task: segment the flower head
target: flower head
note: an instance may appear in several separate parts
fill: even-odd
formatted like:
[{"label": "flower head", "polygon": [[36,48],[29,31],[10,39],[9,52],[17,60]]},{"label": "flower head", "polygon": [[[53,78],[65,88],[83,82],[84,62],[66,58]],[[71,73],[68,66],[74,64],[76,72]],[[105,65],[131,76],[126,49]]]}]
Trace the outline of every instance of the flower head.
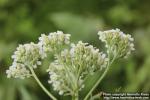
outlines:
[{"label": "flower head", "polygon": [[49,33],[49,35],[48,36],[44,34],[43,33],[39,39],[39,43],[38,43],[43,51],[43,52],[47,53],[45,52],[50,52],[59,50],[60,48],[66,44],[69,44],[70,42],[70,34],[65,34],[61,31],[56,31],[58,32]]},{"label": "flower head", "polygon": [[12,57],[14,61],[13,62],[12,66],[10,66],[10,67],[7,71],[6,69],[7,76],[8,78],[12,77],[16,78],[20,78],[24,79],[23,78],[31,76],[30,74],[29,67],[37,68],[38,67],[36,66],[41,64],[40,58],[41,60],[42,54],[40,53],[40,49],[38,45],[33,43],[29,43],[31,44],[18,45],[20,46],[16,48],[18,49],[15,51],[13,56]]},{"label": "flower head", "polygon": [[12,67],[11,65],[7,71],[6,69],[7,77],[10,78],[12,77],[17,78],[21,78],[22,79],[27,78],[31,76],[30,71],[26,68],[24,64],[14,62],[12,65]]},{"label": "flower head", "polygon": [[34,68],[38,67],[35,65],[40,65],[41,64],[40,60],[42,55],[40,51],[40,47],[36,44],[32,43],[29,44],[19,45],[19,48],[18,46],[16,51],[15,51],[13,56],[12,57],[15,63],[16,62],[21,63],[27,66],[28,65],[35,67]]},{"label": "flower head", "polygon": [[125,34],[121,31],[118,29],[111,29],[113,30],[104,31],[100,31],[98,32],[99,38],[102,42],[104,42],[107,49],[107,53],[110,55],[117,57],[115,58],[123,57],[127,57],[131,52],[132,51],[134,50],[134,45],[133,43],[134,39],[130,36],[132,35],[126,34]]},{"label": "flower head", "polygon": [[[51,83],[55,90],[59,91],[61,93],[67,93],[69,92],[70,94],[76,90],[73,89],[77,89],[81,90],[84,86],[84,80],[87,74],[92,74],[97,71],[103,69],[101,68],[106,67],[108,60],[105,55],[104,53],[98,51],[100,50],[95,48],[91,45],[86,44],[88,43],[84,43],[80,41],[76,44],[73,44],[71,45],[71,49],[65,49],[65,50],[61,52],[61,54],[56,56],[56,60],[50,64],[50,66],[48,70],[50,75],[50,78],[49,83]],[[75,86],[77,85],[73,85],[77,83],[78,85],[78,87]],[[73,81],[70,81],[71,80]]]}]

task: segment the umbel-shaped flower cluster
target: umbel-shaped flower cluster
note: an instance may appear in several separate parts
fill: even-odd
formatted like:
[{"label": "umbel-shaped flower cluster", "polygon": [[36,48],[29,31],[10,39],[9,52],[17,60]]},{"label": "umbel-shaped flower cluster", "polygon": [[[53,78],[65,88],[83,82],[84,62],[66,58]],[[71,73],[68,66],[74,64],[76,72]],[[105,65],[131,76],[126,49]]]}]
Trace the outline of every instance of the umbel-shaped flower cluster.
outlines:
[{"label": "umbel-shaped flower cluster", "polygon": [[[8,78],[12,77],[16,78],[20,78],[23,79],[27,77],[33,76],[37,81],[42,88],[52,99],[56,100],[56,98],[49,92],[44,87],[40,82],[35,74],[33,69],[40,65],[41,65],[41,63],[42,59],[46,58],[49,53],[54,54],[55,59],[52,63],[51,61],[49,67],[47,71],[49,74],[49,78],[48,82],[52,85],[53,89],[57,91],[61,95],[65,94],[66,95],[70,95],[76,98],[75,100],[78,100],[78,92],[82,90],[83,87],[84,89],[85,84],[84,82],[88,75],[92,75],[98,71],[101,71],[102,69],[108,69],[111,64],[115,59],[120,58],[126,58],[134,49],[133,39],[130,34],[125,34],[118,29],[105,31],[100,31],[98,32],[99,38],[101,41],[105,43],[105,48],[106,46],[107,50],[106,54],[102,52],[97,48],[92,46],[87,43],[82,43],[84,42],[80,41],[76,44],[70,42],[70,34],[64,34],[63,32],[59,31],[51,33],[48,35],[42,34],[37,44],[33,43],[28,44],[20,45],[19,46],[12,57],[13,59],[13,63],[6,72]],[[105,75],[107,71],[108,70],[106,70],[102,76],[100,78],[95,85],[101,81],[101,80]],[[85,100],[89,97],[88,93]],[[94,90],[92,89],[91,89],[90,93]],[[67,44],[68,48],[66,49]]]},{"label": "umbel-shaped flower cluster", "polygon": [[14,61],[12,65],[13,66],[10,66],[9,70],[6,71],[8,77],[23,78],[31,76],[30,73],[29,69],[26,67],[30,67],[37,68],[37,65],[41,65],[41,61],[40,61],[42,54],[40,53],[40,49],[38,45],[33,43],[29,43],[31,44],[18,45],[20,46],[17,49],[17,51],[15,51],[13,56],[12,57]]},{"label": "umbel-shaped flower cluster", "polygon": [[123,32],[118,29],[114,30],[113,28],[112,30],[104,31],[100,31],[98,32],[99,38],[102,42],[104,42],[107,49],[107,53],[110,54],[112,55],[110,56],[113,56],[117,58],[123,57],[127,58],[128,56],[131,52],[132,51],[134,50],[134,44],[132,43],[134,39],[130,37],[132,36],[128,34],[127,35],[123,33]]},{"label": "umbel-shaped flower cluster", "polygon": [[[48,36],[44,34],[41,35],[41,37],[39,37],[39,41],[38,45],[39,45],[43,52],[43,53],[52,52],[58,52],[64,45],[65,44],[69,44],[70,42],[70,36],[72,35],[68,34],[64,34],[62,31],[58,31],[56,32],[50,33]],[[46,56],[45,54],[44,57]]]},{"label": "umbel-shaped flower cluster", "polygon": [[43,34],[41,36],[39,39],[39,43],[35,44],[36,43],[32,43],[21,45],[19,45],[19,46],[12,56],[13,60],[13,62],[12,66],[10,66],[9,70],[6,71],[7,75],[8,78],[12,77],[16,78],[20,78],[25,79],[23,78],[31,76],[29,69],[30,68],[37,68],[38,65],[41,65],[41,59],[45,58],[47,56],[46,54],[47,50],[51,51],[56,51],[59,47],[69,43],[70,39],[70,35],[68,34],[62,34],[64,33],[60,31],[56,31],[58,32],[51,33],[47,36]]},{"label": "umbel-shaped flower cluster", "polygon": [[72,44],[70,49],[66,49],[63,51],[62,51],[60,55],[56,55],[56,60],[50,64],[48,71],[49,71],[50,77],[49,83],[52,83],[52,85],[54,88],[54,90],[58,90],[60,95],[64,93],[72,93],[69,95],[72,95],[77,91],[81,90],[84,86],[84,84],[83,82],[87,74],[92,74],[97,71],[106,66],[108,62],[108,59],[104,53],[98,51],[100,50],[95,48],[91,45],[86,44],[88,43],[84,43],[80,41],[75,45],[76,44]]}]

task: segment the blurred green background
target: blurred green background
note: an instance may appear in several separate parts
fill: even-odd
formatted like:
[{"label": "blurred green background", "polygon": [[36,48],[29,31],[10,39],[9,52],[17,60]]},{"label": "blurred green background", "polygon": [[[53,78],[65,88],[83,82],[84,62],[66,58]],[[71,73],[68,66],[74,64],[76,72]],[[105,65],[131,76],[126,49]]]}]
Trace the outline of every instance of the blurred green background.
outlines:
[{"label": "blurred green background", "polygon": [[[82,40],[104,50],[103,45],[98,39],[97,34],[98,30],[105,30],[115,28],[119,28],[123,31],[132,35],[135,39],[135,47],[136,51],[128,59],[116,61],[111,68],[109,72],[102,82],[94,92],[97,93],[102,91],[107,92],[146,92],[150,92],[150,28],[150,0],[0,0],[0,100],[49,100],[48,96],[44,93],[34,80],[31,78],[25,80],[13,79],[7,79],[6,77],[5,70],[12,64],[11,56],[18,44],[28,43],[32,41],[37,43],[39,35],[42,33],[48,34],[50,32],[61,30],[72,35],[71,39],[75,42],[76,41]],[[45,61],[45,63],[43,66],[36,70],[40,79],[44,85],[48,88],[50,88],[49,84],[47,83],[48,75],[45,71],[48,67],[48,61]]]}]

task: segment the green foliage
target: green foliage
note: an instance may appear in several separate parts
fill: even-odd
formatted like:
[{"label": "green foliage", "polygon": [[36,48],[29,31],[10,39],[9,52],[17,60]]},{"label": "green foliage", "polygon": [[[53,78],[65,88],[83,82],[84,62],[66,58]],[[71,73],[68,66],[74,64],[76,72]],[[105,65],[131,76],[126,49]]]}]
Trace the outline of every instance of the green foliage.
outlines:
[{"label": "green foliage", "polygon": [[[136,53],[126,61],[118,61],[118,63],[113,65],[109,73],[103,81],[95,91],[95,95],[101,91],[112,92],[121,87],[120,91],[138,91],[143,92],[147,91],[150,92],[150,75],[148,71],[150,70],[150,45],[149,47],[150,39],[150,12],[149,14],[150,5],[149,7],[150,1],[148,0],[143,0],[142,2],[139,0],[125,0],[127,1],[119,0],[69,0],[43,0],[45,1],[37,0],[0,0],[0,81],[0,100],[43,100],[41,99],[48,100],[47,96],[39,89],[35,82],[28,79],[27,81],[19,80],[16,82],[13,80],[6,79],[5,71],[11,63],[10,57],[18,44],[21,43],[27,43],[31,41],[37,41],[37,37],[39,37],[41,33],[46,33],[58,30],[63,30],[64,32],[72,34],[73,39],[74,41],[83,40],[92,44],[95,46],[103,47],[100,43],[96,34],[97,30],[102,30],[116,28],[116,27],[128,33],[131,33],[135,39]],[[46,63],[38,70],[40,78],[46,87],[49,87],[48,83],[46,83],[49,75],[42,73],[49,67],[47,66],[51,59],[45,61]],[[61,96],[57,98],[62,98]]]}]

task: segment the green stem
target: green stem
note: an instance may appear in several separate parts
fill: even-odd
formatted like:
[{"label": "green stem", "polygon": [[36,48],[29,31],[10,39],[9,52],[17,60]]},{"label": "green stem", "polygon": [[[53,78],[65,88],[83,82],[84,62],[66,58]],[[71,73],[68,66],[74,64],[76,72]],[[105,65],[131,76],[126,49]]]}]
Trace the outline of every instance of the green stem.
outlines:
[{"label": "green stem", "polygon": [[99,93],[93,96],[91,96],[90,100],[102,100],[101,96],[102,98],[102,92]]},{"label": "green stem", "polygon": [[93,91],[98,85],[105,76],[109,69],[109,67],[108,65],[105,71],[96,83],[89,92],[84,99],[85,100],[87,100],[90,95]]},{"label": "green stem", "polygon": [[78,91],[72,98],[72,100],[79,100],[79,98]]},{"label": "green stem", "polygon": [[[106,75],[106,74],[108,71],[109,70],[109,66],[113,63],[117,56],[117,53],[113,58],[108,64],[106,69],[102,75],[96,83],[89,92],[84,99],[85,100],[87,100],[90,95],[98,85]],[[110,55],[110,53],[108,53],[109,60],[111,58]],[[110,50],[109,49],[109,51],[110,51]]]},{"label": "green stem", "polygon": [[58,100],[45,88],[36,75],[33,69],[33,68],[30,67],[30,70],[34,78],[37,82],[39,85],[48,96],[53,100]]}]

